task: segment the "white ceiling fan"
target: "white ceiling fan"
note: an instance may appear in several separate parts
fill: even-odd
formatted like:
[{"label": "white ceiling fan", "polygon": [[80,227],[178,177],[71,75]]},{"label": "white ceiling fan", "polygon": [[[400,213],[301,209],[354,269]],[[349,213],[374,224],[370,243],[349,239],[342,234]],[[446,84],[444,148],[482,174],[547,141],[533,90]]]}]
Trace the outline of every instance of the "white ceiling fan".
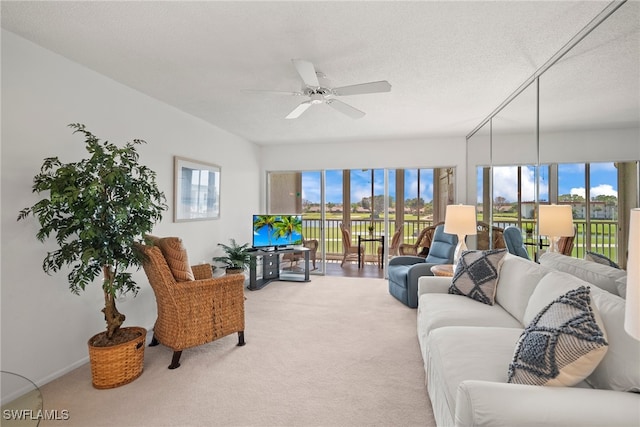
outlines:
[{"label": "white ceiling fan", "polygon": [[249,92],[280,94],[296,96],[308,96],[309,100],[303,102],[287,115],[285,119],[293,119],[297,118],[311,106],[324,103],[346,115],[355,119],[363,117],[365,113],[335,98],[334,97],[383,92],[389,92],[392,86],[386,81],[378,81],[333,88],[330,82],[323,73],[317,71],[312,63],[308,61],[300,59],[293,59],[292,61],[303,82],[301,91],[295,92],[260,90],[250,90]]}]

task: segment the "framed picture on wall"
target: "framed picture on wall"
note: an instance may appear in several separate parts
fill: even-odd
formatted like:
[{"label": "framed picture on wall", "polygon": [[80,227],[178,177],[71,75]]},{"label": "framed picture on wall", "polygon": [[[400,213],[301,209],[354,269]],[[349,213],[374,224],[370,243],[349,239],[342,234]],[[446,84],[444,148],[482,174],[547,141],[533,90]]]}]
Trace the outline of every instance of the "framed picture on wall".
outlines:
[{"label": "framed picture on wall", "polygon": [[198,161],[175,156],[174,161],[174,222],[192,221],[218,219],[220,215],[220,182],[221,172],[219,166]]}]

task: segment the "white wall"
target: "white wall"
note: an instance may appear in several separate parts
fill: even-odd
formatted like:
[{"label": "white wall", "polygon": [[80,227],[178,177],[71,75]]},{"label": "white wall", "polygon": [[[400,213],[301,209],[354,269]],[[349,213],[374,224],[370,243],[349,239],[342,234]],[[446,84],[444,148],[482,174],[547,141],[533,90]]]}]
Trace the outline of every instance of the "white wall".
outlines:
[{"label": "white wall", "polygon": [[[159,236],[173,235],[182,237],[188,250],[191,262],[209,261],[219,251],[216,244],[234,237],[242,241],[251,241],[250,215],[258,210],[260,171],[257,146],[107,78],[3,30],[2,37],[1,242],[1,369],[24,375],[40,385],[87,361],[87,339],[106,328],[100,311],[103,302],[98,281],[80,297],[69,293],[65,272],[48,277],[40,267],[47,251],[56,248],[50,241],[43,245],[35,237],[37,226],[35,219],[16,222],[18,211],[39,200],[31,191],[32,181],[45,157],[58,156],[65,162],[78,160],[86,155],[82,135],[73,135],[67,124],[80,122],[100,138],[120,144],[135,138],[145,139],[149,143],[139,148],[141,162],[157,172],[159,186],[166,196],[168,205],[173,206],[173,156],[182,156],[221,165],[221,216],[219,220],[182,223],[173,223],[171,208],[153,231]],[[139,271],[134,275],[141,289],[136,298],[128,297],[118,306],[127,317],[126,324],[151,328],[156,316],[155,298],[143,272]]]},{"label": "white wall", "polygon": [[[265,146],[261,150],[261,165],[263,172],[261,188],[266,188],[265,178],[268,171],[304,171],[336,169],[413,168],[456,167],[456,194],[459,202],[463,202],[466,189],[466,139],[462,136],[458,138],[443,138],[404,140],[384,140],[369,142],[357,142],[321,143],[299,146],[282,144]],[[281,156],[283,152],[300,154],[291,156]],[[263,193],[261,201],[261,206],[266,206]]]}]

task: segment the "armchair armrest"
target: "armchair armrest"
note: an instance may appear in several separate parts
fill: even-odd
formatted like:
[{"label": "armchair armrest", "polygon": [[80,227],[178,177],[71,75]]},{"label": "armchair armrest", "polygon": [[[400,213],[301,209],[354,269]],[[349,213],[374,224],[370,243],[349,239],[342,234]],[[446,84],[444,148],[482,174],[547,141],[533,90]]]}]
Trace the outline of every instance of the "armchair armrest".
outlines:
[{"label": "armchair armrest", "polygon": [[389,265],[411,265],[420,263],[424,263],[424,258],[419,257],[415,256],[397,256],[392,258],[389,262]]},{"label": "armchair armrest", "polygon": [[200,264],[191,266],[192,271],[196,280],[207,279],[213,277],[213,269],[216,268],[209,264]]},{"label": "armchair armrest", "polygon": [[154,335],[160,342],[176,351],[202,344],[238,331],[244,331],[244,274],[236,274],[214,278],[174,283],[165,290],[155,294],[158,302],[158,317],[154,329]]},{"label": "armchair armrest", "polygon": [[212,278],[191,281],[177,282],[172,291],[174,298],[180,309],[186,309],[193,313],[196,311],[202,311],[202,314],[210,318],[210,313],[214,306],[214,304],[218,305],[222,301],[231,301],[236,300],[244,302],[244,289],[243,291],[244,277],[243,273],[235,275],[228,275]]},{"label": "armchair armrest", "polygon": [[553,387],[512,384],[473,380],[466,380],[458,385],[455,410],[455,426],[491,427],[516,426],[545,426],[587,427],[640,425],[640,395],[635,393],[575,387]]},{"label": "armchair armrest", "polygon": [[433,273],[431,271],[431,267],[435,264],[429,263],[424,263],[424,259],[421,264],[417,264],[413,265],[409,268],[407,282],[416,288],[412,289],[415,293],[417,296],[418,283],[419,279],[424,276],[433,276]]}]

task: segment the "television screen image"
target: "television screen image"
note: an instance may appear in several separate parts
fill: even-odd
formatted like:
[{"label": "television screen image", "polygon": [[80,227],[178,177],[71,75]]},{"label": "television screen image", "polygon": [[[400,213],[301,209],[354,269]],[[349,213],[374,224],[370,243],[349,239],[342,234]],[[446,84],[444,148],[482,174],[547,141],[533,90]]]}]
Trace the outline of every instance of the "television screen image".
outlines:
[{"label": "television screen image", "polygon": [[277,247],[302,245],[303,241],[302,234],[302,215],[288,215],[279,214],[275,215],[253,215],[253,248],[268,247]]}]

